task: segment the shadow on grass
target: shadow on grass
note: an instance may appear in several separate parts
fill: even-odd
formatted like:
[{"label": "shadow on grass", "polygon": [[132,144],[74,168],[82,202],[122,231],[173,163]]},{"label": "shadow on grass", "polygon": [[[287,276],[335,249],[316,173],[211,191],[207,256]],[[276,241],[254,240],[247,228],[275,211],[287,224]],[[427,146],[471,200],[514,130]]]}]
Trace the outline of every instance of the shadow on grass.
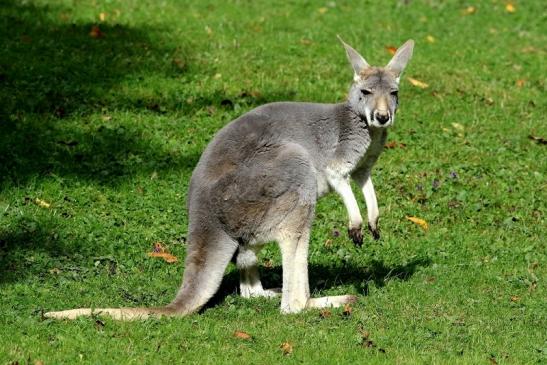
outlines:
[{"label": "shadow on grass", "polygon": [[[350,264],[337,267],[318,264],[309,264],[310,290],[313,296],[313,292],[326,290],[339,285],[352,285],[358,294],[368,295],[370,286],[372,283],[378,288],[384,287],[389,281],[395,280],[408,281],[420,267],[425,267],[431,265],[431,259],[427,258],[418,258],[402,265],[389,266],[382,262],[375,260],[368,263],[366,267],[357,266]],[[239,284],[239,274],[237,270],[233,270],[225,276],[219,290],[216,294],[202,310],[204,311],[222,303],[227,296],[238,292]],[[281,266],[268,269],[262,268],[261,273],[262,284],[266,288],[281,288],[282,272]]]},{"label": "shadow on grass", "polygon": [[52,222],[43,222],[30,218],[25,217],[18,220],[16,224],[16,232],[4,232],[0,231],[0,285],[9,282],[16,282],[30,275],[40,275],[48,272],[44,269],[50,263],[43,260],[42,253],[49,257],[61,256],[67,252],[70,248],[65,246],[63,242],[59,240],[49,225]]},{"label": "shadow on grass", "polygon": [[191,70],[199,73],[199,65],[193,65],[190,52],[182,45],[169,45],[159,29],[101,23],[99,36],[90,36],[94,23],[71,23],[72,9],[54,5],[37,6],[23,2],[5,0],[0,8],[0,101],[0,186],[22,185],[32,177],[53,174],[63,177],[72,176],[104,184],[111,184],[137,173],[149,173],[166,168],[192,170],[199,156],[176,156],[164,145],[161,137],[148,141],[150,126],[126,121],[108,121],[102,129],[95,124],[102,124],[89,119],[89,115],[107,113],[117,110],[135,111],[139,114],[164,114],[169,111],[190,116],[202,109],[231,110],[237,104],[249,106],[282,99],[292,99],[295,94],[287,93],[260,96],[245,92],[229,97],[219,92],[207,95],[192,93],[194,101],[189,105],[178,93],[156,94],[153,89],[145,96],[129,96],[115,88],[128,79],[135,83],[150,77],[160,79],[181,78],[181,91],[185,88],[182,76]]}]

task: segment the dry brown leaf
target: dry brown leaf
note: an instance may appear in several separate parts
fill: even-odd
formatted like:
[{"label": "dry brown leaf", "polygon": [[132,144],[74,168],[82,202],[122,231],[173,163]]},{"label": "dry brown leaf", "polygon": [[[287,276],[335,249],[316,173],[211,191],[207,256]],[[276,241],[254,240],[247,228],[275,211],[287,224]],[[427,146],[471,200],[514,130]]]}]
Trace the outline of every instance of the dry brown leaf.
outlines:
[{"label": "dry brown leaf", "polygon": [[95,38],[100,38],[104,36],[104,35],[100,29],[97,25],[93,25],[91,29],[89,35],[90,37]]},{"label": "dry brown leaf", "polygon": [[174,263],[178,261],[178,258],[167,251],[162,242],[156,242],[155,244],[154,242],[153,252],[148,253],[149,258],[150,257],[155,257],[164,259],[167,263]]},{"label": "dry brown leaf", "polygon": [[344,309],[342,314],[347,317],[348,315],[349,317],[352,313],[352,308],[350,304],[348,303],[344,305]]},{"label": "dry brown leaf", "polygon": [[60,272],[62,271],[58,268],[55,267],[49,270],[49,272],[50,274],[55,275],[62,273]]},{"label": "dry brown leaf", "polygon": [[475,8],[477,7],[472,6],[468,6],[465,10],[464,8],[463,15],[470,15],[475,13],[477,9]]},{"label": "dry brown leaf", "polygon": [[99,18],[101,22],[104,22],[106,19],[107,13],[103,12],[102,11],[99,15]]},{"label": "dry brown leaf", "polygon": [[407,77],[407,79],[412,85],[422,89],[425,89],[429,87],[430,86],[426,83],[422,81],[409,77]]},{"label": "dry brown leaf", "polygon": [[330,317],[331,317],[332,314],[330,310],[326,309],[324,309],[320,311],[320,317],[324,319]]},{"label": "dry brown leaf", "polygon": [[384,145],[384,147],[389,149],[400,148],[405,148],[406,146],[406,144],[395,141],[390,141]]},{"label": "dry brown leaf", "polygon": [[152,252],[147,254],[149,255],[147,256],[161,258],[165,260],[168,263],[174,263],[178,261],[178,258],[169,253],[165,252],[161,252],[157,253],[156,252]]},{"label": "dry brown leaf", "polygon": [[515,296],[511,296],[511,299],[510,297],[511,302],[516,302],[520,301],[521,298],[519,296],[513,295]]},{"label": "dry brown leaf", "polygon": [[516,82],[516,86],[520,88],[521,88],[525,85],[526,81],[525,79],[518,79]]},{"label": "dry brown leaf", "polygon": [[306,38],[302,38],[301,40],[300,38],[300,43],[304,45],[310,45],[314,42],[311,40]]},{"label": "dry brown leaf", "polygon": [[280,347],[282,351],[284,356],[290,355],[293,351],[293,345],[289,342],[283,342]]},{"label": "dry brown leaf", "polygon": [[396,54],[397,48],[393,46],[386,46],[385,49],[392,55]]},{"label": "dry brown leaf", "polygon": [[423,219],[411,216],[406,216],[406,219],[418,225],[424,229],[424,230],[428,230],[428,223],[424,220]]},{"label": "dry brown leaf", "polygon": [[44,362],[41,360],[35,360],[34,365],[44,365]]},{"label": "dry brown leaf", "polygon": [[34,203],[40,207],[45,208],[50,208],[51,206],[51,204],[46,201],[42,200],[43,199],[36,198],[34,202],[36,202]]},{"label": "dry brown leaf", "polygon": [[516,6],[510,2],[506,4],[505,9],[507,12],[512,13],[516,12]]},{"label": "dry brown leaf", "polygon": [[234,337],[239,339],[246,340],[251,340],[252,338],[252,336],[247,333],[243,331],[240,331],[236,330],[233,334]]}]

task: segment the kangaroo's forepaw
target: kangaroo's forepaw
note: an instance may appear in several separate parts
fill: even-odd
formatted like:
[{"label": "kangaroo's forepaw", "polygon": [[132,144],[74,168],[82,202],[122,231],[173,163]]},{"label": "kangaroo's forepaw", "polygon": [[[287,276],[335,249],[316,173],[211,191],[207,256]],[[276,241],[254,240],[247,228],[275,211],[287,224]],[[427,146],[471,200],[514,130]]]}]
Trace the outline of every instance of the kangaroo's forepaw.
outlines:
[{"label": "kangaroo's forepaw", "polygon": [[356,245],[361,246],[363,243],[363,236],[360,225],[359,227],[352,228],[348,228],[348,234],[349,236]]},{"label": "kangaroo's forepaw", "polygon": [[378,227],[377,226],[373,228],[369,223],[368,225],[369,231],[370,231],[375,241],[380,239],[380,232]]}]

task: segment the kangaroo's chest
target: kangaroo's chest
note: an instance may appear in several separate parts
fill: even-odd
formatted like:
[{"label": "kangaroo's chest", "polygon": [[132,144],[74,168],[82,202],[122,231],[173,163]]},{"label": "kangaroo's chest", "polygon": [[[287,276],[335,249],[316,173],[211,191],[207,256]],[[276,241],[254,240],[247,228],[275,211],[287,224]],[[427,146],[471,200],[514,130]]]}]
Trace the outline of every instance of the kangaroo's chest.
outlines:
[{"label": "kangaroo's chest", "polygon": [[370,142],[368,147],[365,151],[363,155],[358,162],[354,170],[370,170],[382,152],[387,138],[387,130],[383,129],[378,130],[374,129],[370,132]]}]

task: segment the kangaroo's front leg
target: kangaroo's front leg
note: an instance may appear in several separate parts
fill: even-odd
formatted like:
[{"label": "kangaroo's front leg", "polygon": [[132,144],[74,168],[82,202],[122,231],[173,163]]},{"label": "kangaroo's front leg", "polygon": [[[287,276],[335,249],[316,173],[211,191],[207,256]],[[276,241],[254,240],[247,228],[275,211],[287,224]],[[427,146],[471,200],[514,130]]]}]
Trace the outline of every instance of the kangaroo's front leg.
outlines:
[{"label": "kangaroo's front leg", "polygon": [[362,245],[363,241],[362,231],[361,233],[362,219],[361,214],[357,202],[350,185],[349,176],[342,176],[334,174],[328,174],[327,178],[330,186],[342,197],[345,206],[348,212],[349,222],[348,234],[355,244]]},{"label": "kangaroo's front leg", "polygon": [[377,240],[380,238],[379,228],[378,226],[379,212],[377,200],[373,184],[371,179],[371,175],[370,170],[368,171],[362,172],[355,175],[354,178],[361,188],[362,192],[364,196],[367,208],[368,222],[368,227],[374,239]]}]

